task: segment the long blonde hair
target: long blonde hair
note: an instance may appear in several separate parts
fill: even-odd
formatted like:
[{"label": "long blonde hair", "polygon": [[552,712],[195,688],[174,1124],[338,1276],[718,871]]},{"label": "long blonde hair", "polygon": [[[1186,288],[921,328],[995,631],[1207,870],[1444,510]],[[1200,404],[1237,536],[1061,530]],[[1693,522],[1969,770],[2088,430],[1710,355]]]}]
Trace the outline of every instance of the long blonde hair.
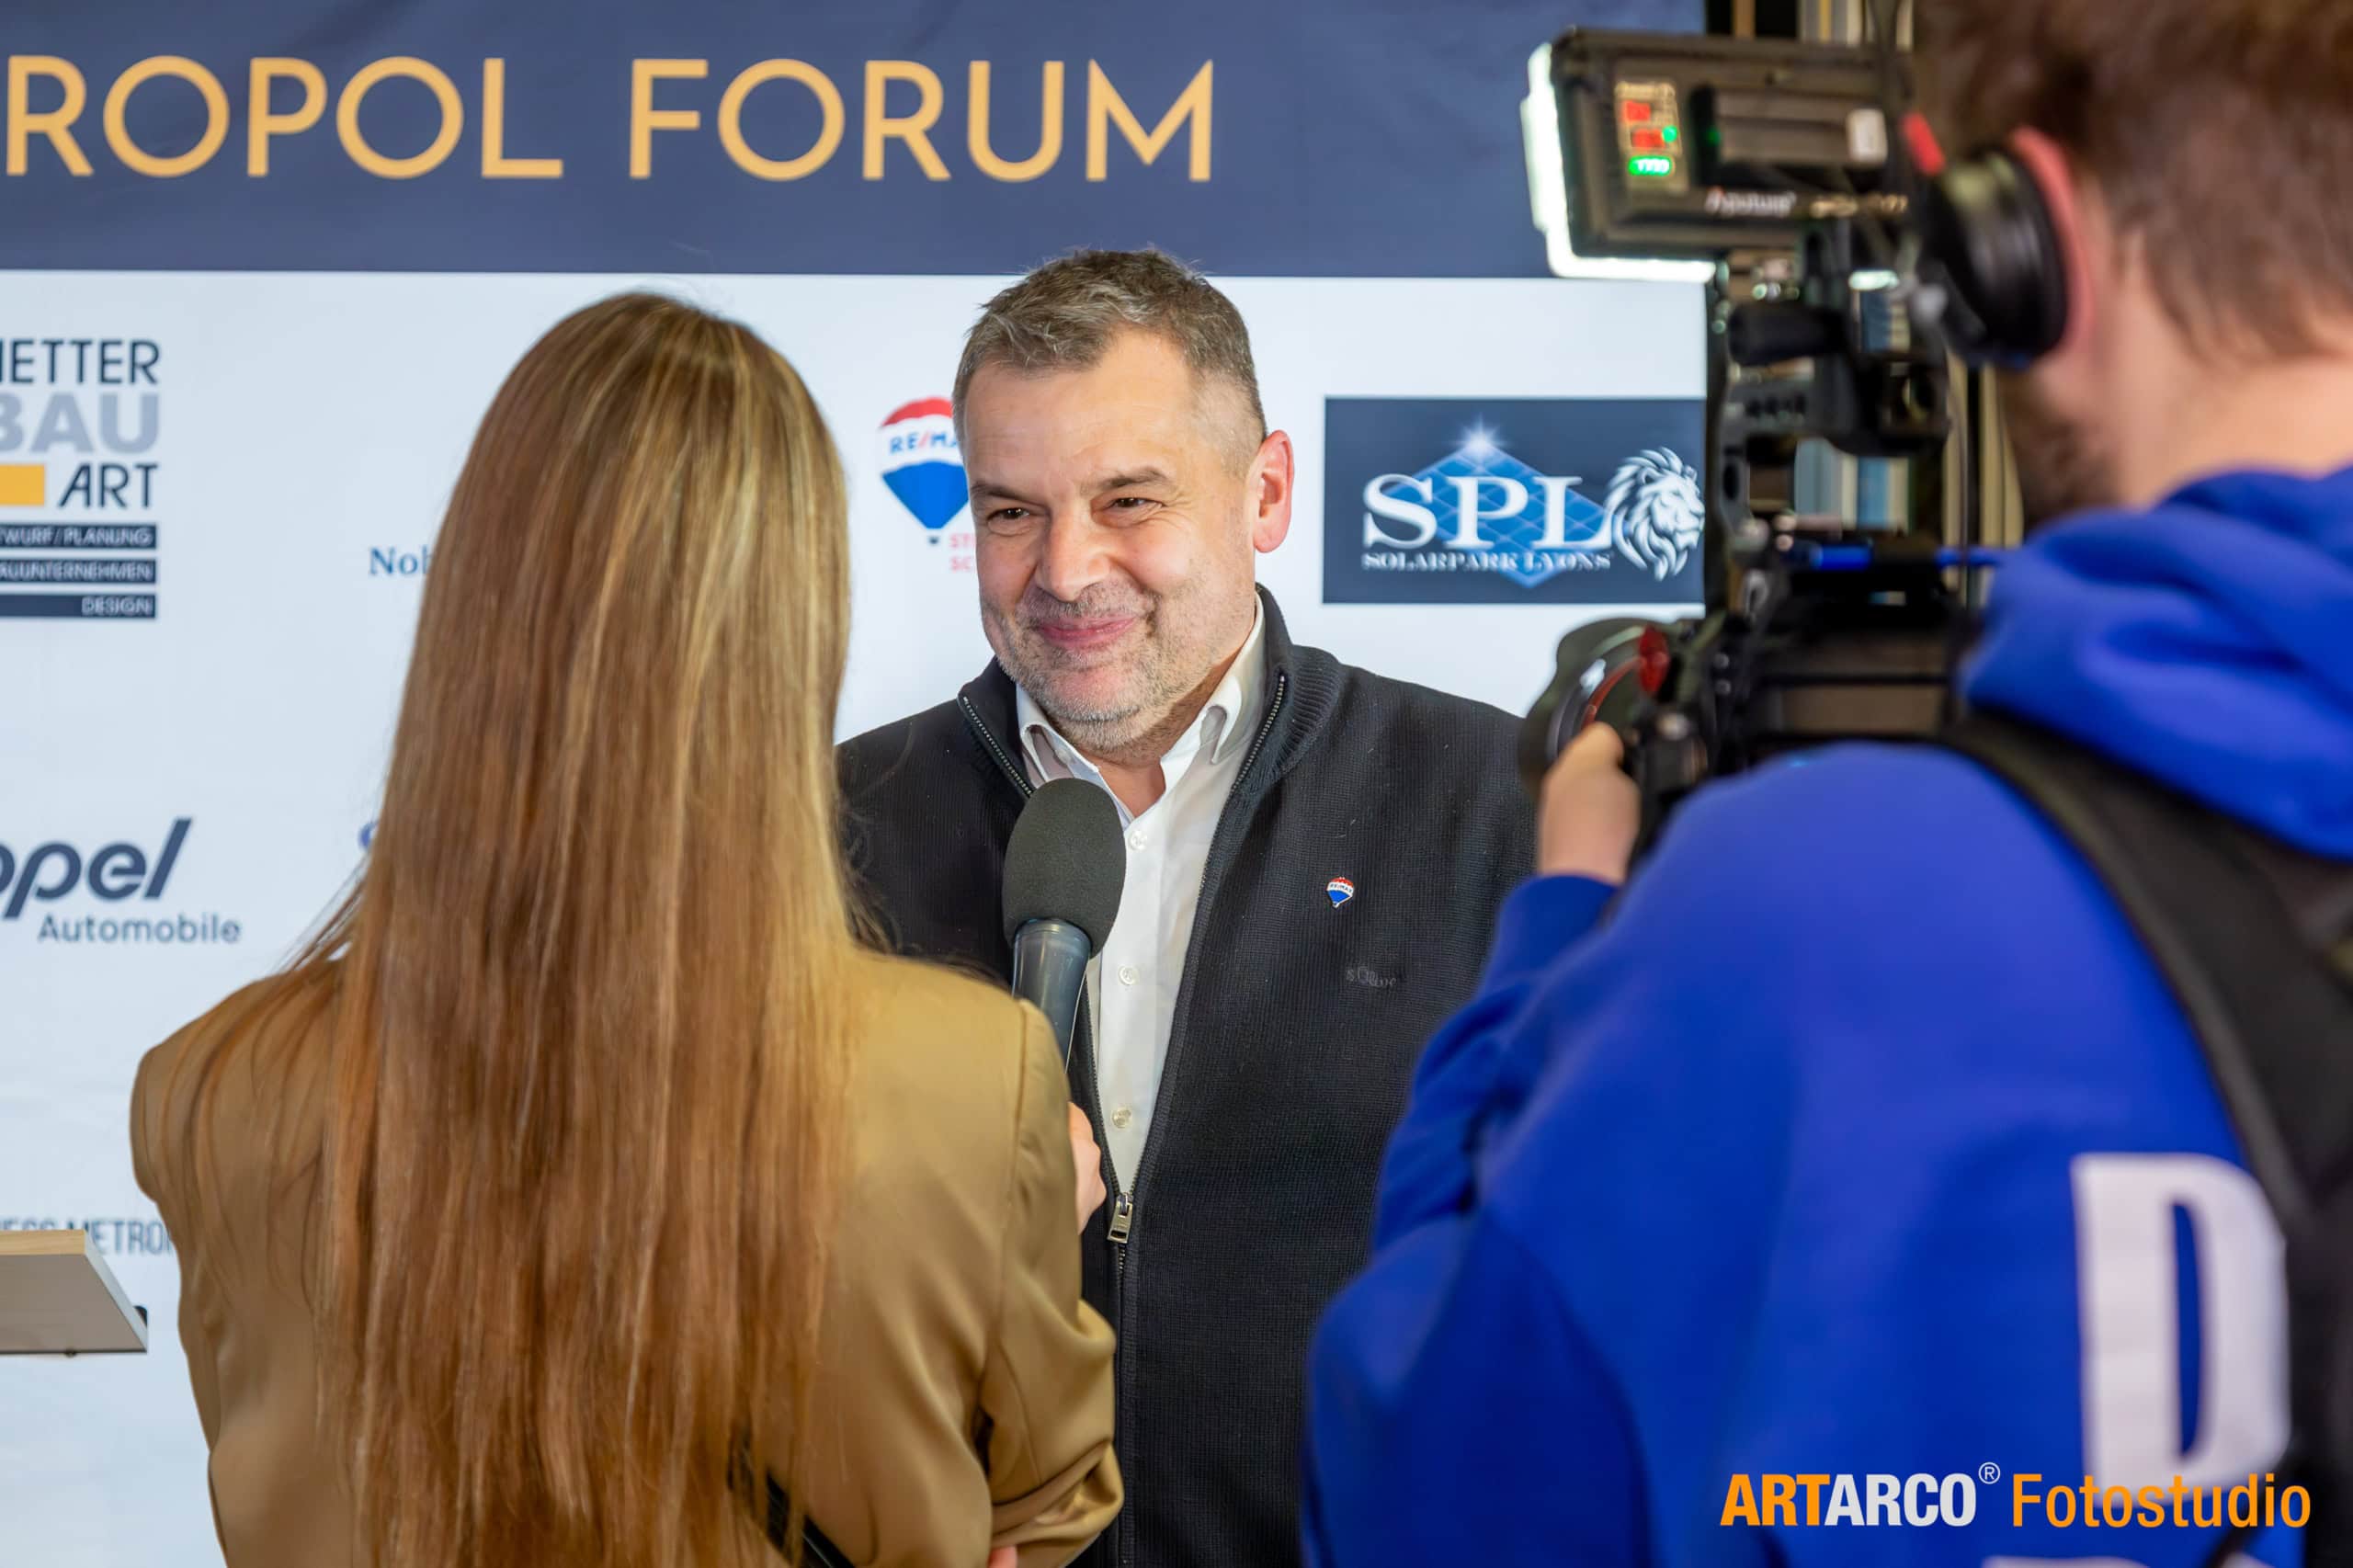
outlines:
[{"label": "long blonde hair", "polygon": [[642,1568],[749,1562],[767,1549],[743,1476],[792,1476],[794,1456],[754,1450],[787,1394],[794,1436],[804,1432],[829,1234],[837,1206],[855,949],[837,851],[832,731],[847,638],[847,504],[838,460],[817,409],[793,369],[747,329],[670,299],[627,294],[571,315],[529,351],[496,395],[460,478],[431,564],[379,824],[362,881],[298,965],[334,966],[333,1059],[314,1300],[323,1349],[323,1409],[349,1478],[364,1562],[384,1568],[554,1564]]}]

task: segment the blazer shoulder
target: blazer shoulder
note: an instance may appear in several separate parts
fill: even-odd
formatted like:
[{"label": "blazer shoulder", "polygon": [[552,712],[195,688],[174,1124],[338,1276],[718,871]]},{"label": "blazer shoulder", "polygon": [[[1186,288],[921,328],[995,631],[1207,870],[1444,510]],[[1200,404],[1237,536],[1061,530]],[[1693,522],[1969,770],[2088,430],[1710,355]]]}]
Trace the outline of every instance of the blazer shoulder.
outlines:
[{"label": "blazer shoulder", "polygon": [[[276,1110],[295,1088],[284,1052],[272,1051],[268,1067],[279,1080],[264,1086],[256,1052],[265,1040],[279,1047],[298,1043],[319,1021],[331,981],[326,971],[275,974],[247,984],[177,1030],[144,1055],[136,1073],[131,1099],[131,1137],[135,1177],[142,1190],[165,1207],[179,1179],[181,1145],[199,1093],[210,1094],[206,1113],[223,1126],[245,1127],[263,1113]],[[243,1146],[250,1140],[215,1140],[214,1154]]]},{"label": "blazer shoulder", "polygon": [[851,1209],[860,1217],[922,1214],[933,1269],[990,1270],[1003,1239],[1028,1126],[1049,1106],[1060,1127],[1067,1089],[1044,1017],[1003,989],[922,961],[869,955],[860,990],[869,1000],[853,1073],[853,1121],[859,1155]]},{"label": "blazer shoulder", "polygon": [[997,982],[934,962],[876,953],[861,954],[864,990],[871,999],[861,1065],[876,1078],[876,1086],[905,1102],[950,1117],[980,1117],[988,1106],[1001,1106],[1005,1112],[1004,1131],[1010,1134],[1012,1100],[1018,1094],[1025,1052],[1025,1034],[1033,1019],[1041,1030],[1045,1021]]}]

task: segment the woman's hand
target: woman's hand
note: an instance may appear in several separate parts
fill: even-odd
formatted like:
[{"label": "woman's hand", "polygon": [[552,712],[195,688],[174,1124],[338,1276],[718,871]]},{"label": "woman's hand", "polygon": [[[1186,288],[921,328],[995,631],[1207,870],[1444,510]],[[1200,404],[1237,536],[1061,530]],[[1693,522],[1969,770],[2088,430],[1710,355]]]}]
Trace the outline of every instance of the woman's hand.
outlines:
[{"label": "woman's hand", "polygon": [[[1077,1227],[1083,1232],[1094,1212],[1106,1200],[1107,1193],[1101,1171],[1101,1153],[1086,1113],[1074,1104],[1069,1106],[1070,1132],[1076,1176]],[[998,1568],[993,1556],[990,1568]]]}]

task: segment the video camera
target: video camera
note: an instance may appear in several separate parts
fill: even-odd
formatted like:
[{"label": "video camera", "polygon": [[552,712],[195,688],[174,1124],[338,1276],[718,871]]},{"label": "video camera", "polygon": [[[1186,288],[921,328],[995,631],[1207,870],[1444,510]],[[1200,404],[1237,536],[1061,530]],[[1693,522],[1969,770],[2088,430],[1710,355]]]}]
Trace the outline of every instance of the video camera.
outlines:
[{"label": "video camera", "polygon": [[1954,426],[1948,336],[1965,341],[1967,298],[1943,258],[1950,200],[1922,176],[1941,156],[1899,109],[1901,59],[1883,28],[1878,48],[1571,29],[1534,55],[1524,113],[1532,201],[1556,271],[1567,276],[1688,278],[1708,284],[1709,405],[1703,616],[1669,624],[1618,618],[1578,627],[1560,642],[1553,679],[1523,724],[1519,767],[1532,794],[1558,754],[1584,725],[1606,722],[1620,730],[1644,801],[1644,841],[1680,798],[1702,782],[1791,749],[1837,739],[1925,737],[1949,717],[1951,676],[1973,615],[1980,575],[1991,562],[1961,462],[1958,528],[1946,528],[1945,464],[1915,461],[1911,516],[1936,519],[1931,530],[1798,511],[1800,449],[1815,439],[1858,458],[1937,458]]}]

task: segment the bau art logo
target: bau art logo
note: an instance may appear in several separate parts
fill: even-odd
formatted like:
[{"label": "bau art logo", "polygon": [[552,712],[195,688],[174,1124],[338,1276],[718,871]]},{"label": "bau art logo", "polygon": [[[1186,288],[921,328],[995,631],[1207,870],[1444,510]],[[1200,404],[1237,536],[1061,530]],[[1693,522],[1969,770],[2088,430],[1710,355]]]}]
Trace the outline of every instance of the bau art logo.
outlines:
[{"label": "bau art logo", "polygon": [[1704,505],[1697,460],[1704,438],[1704,407],[1698,400],[1507,399],[1335,399],[1326,400],[1324,600],[1336,603],[1582,603],[1682,605],[1701,597]]},{"label": "bau art logo", "polygon": [[152,622],[158,614],[160,509],[168,494],[162,452],[162,356],[160,344],[146,337],[0,335],[0,618]]},{"label": "bau art logo", "polygon": [[951,403],[946,398],[927,397],[903,404],[883,421],[879,433],[881,470],[884,482],[904,512],[918,524],[931,547],[947,546],[949,571],[971,572],[973,538],[970,526],[952,530],[948,526],[967,510],[967,481],[954,426]]}]

